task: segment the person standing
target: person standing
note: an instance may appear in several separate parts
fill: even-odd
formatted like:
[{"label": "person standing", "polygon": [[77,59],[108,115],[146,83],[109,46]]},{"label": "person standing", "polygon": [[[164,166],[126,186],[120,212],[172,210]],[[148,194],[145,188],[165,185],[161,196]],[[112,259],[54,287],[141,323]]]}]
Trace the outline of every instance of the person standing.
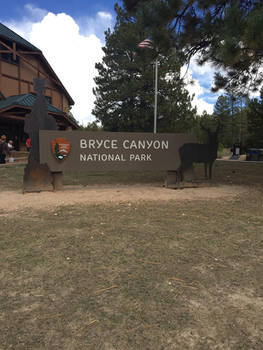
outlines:
[{"label": "person standing", "polygon": [[26,140],[26,148],[28,152],[30,152],[31,144],[31,143],[29,136]]},{"label": "person standing", "polygon": [[4,135],[2,135],[0,141],[0,164],[5,164],[6,162],[6,156],[9,155],[10,155],[10,153],[7,142],[6,141],[6,136]]},{"label": "person standing", "polygon": [[10,152],[14,150],[14,145],[12,140],[9,140],[8,143],[8,148]]}]

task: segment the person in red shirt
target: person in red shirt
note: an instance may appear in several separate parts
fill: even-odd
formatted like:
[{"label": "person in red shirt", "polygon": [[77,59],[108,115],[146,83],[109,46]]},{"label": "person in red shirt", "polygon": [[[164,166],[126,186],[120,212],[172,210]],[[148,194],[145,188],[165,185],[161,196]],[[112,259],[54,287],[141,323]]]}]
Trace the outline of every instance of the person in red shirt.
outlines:
[{"label": "person in red shirt", "polygon": [[27,138],[26,141],[26,147],[28,152],[30,152],[31,144],[30,138]]}]

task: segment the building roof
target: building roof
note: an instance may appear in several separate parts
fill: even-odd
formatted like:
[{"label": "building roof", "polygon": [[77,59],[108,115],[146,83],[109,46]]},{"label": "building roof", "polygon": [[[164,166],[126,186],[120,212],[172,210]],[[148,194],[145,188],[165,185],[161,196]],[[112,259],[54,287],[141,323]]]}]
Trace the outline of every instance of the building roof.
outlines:
[{"label": "building roof", "polygon": [[[9,96],[9,97],[5,99],[0,101],[0,110],[8,108],[14,106],[29,107],[30,109],[33,105],[36,99],[36,95],[32,94],[21,94],[23,95],[19,95]],[[52,113],[56,113],[65,115],[66,113],[49,103],[47,103],[48,109],[48,111]]]},{"label": "building roof", "polygon": [[[10,109],[20,107],[20,108],[31,109],[36,99],[36,95],[32,94],[24,94],[20,95],[16,95],[10,96],[2,100],[0,100],[0,113],[2,110],[2,112],[10,110]],[[62,116],[66,119],[77,128],[78,128],[78,123],[73,116],[67,114],[63,111],[54,106],[47,101],[47,108],[49,113]]]},{"label": "building roof", "polygon": [[16,41],[15,42],[24,46],[31,50],[41,52],[40,50],[26,40],[10,29],[1,23],[0,24],[0,36],[12,41]]}]

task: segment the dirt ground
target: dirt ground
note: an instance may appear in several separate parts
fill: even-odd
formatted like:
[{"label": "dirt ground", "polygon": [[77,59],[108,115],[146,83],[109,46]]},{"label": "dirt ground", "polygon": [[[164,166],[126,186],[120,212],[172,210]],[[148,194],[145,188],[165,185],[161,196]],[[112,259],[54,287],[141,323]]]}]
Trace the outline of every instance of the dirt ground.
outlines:
[{"label": "dirt ground", "polygon": [[78,204],[114,203],[146,201],[167,201],[174,200],[178,201],[183,200],[191,201],[196,200],[204,200],[224,198],[229,199],[249,191],[247,187],[241,186],[225,185],[221,185],[206,187],[175,189],[164,188],[159,185],[99,185],[95,186],[65,186],[62,191],[53,192],[27,193],[24,194],[20,191],[4,191],[0,192],[0,211],[6,213],[25,208],[46,209],[53,209],[59,206]]},{"label": "dirt ground", "polygon": [[0,197],[0,350],[58,350],[176,350],[263,350],[263,277],[262,273],[263,259],[263,170],[262,165],[228,162],[216,162],[212,182],[204,179],[203,168],[197,169],[197,187],[178,189],[167,189],[163,187],[164,174],[81,174],[64,176],[64,190],[55,192],[22,193],[23,166],[1,168]]}]

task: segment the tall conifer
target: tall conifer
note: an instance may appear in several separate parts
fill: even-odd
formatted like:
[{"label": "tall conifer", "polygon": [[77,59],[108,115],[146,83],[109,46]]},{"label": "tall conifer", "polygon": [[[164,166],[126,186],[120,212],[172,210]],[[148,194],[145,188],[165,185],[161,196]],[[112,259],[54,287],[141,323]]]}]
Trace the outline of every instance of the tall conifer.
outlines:
[{"label": "tall conifer", "polygon": [[96,99],[93,113],[102,124],[103,128],[108,131],[153,132],[154,98],[154,66],[157,55],[159,63],[158,86],[158,114],[157,131],[174,132],[186,131],[191,129],[193,117],[196,111],[191,107],[191,99],[180,77],[180,61],[171,48],[167,51],[162,50],[155,41],[154,49],[139,49],[137,45],[149,35],[148,31],[141,27],[139,22],[116,4],[115,9],[117,15],[114,30],[105,32],[105,40],[104,55],[102,63],[95,64],[99,75],[95,78],[96,86],[94,92]]}]

